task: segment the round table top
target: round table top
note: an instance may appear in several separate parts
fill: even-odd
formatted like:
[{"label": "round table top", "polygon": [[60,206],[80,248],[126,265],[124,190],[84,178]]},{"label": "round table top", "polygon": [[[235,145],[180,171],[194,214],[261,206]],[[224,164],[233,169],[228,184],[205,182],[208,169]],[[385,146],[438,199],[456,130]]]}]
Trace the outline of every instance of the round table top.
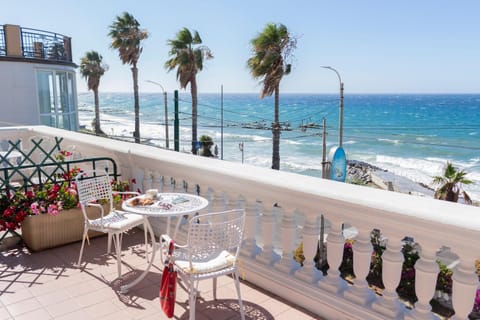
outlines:
[{"label": "round table top", "polygon": [[[155,217],[165,217],[183,215],[198,211],[208,206],[208,200],[200,196],[184,193],[158,193],[156,198],[152,199],[154,202],[147,205],[141,205],[141,200],[146,199],[146,195],[141,195],[127,200],[122,203],[122,209],[126,211],[143,215]],[[135,204],[139,199],[140,203]]]}]

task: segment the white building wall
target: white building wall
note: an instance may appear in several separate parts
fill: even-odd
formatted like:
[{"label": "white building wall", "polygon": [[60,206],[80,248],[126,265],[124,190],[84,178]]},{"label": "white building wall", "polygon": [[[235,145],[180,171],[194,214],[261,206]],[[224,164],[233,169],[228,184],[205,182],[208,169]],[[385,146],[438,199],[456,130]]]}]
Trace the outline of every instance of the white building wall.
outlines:
[{"label": "white building wall", "polygon": [[7,126],[30,125],[40,125],[39,104],[37,94],[36,75],[36,71],[41,69],[44,70],[66,71],[75,73],[75,68],[70,66],[55,65],[12,61],[0,61],[0,126]]}]

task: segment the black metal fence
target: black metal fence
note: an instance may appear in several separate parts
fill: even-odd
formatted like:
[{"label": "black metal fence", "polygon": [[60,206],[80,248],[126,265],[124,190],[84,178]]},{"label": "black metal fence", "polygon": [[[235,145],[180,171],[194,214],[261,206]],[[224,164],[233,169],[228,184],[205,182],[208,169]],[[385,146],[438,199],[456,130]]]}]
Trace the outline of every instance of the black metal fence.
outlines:
[{"label": "black metal fence", "polygon": [[6,145],[4,151],[0,151],[0,192],[8,192],[20,189],[26,189],[33,186],[42,185],[49,182],[54,183],[65,180],[65,175],[72,172],[71,170],[77,168],[80,170],[89,170],[94,169],[107,170],[109,174],[116,181],[119,175],[116,162],[111,157],[101,157],[83,158],[75,160],[66,159],[62,154],[61,143],[63,139],[56,137],[52,144],[42,138],[31,138],[32,147],[27,150],[23,149],[21,140],[13,141],[9,140],[4,142]]},{"label": "black metal fence", "polygon": [[1,28],[0,29],[0,56],[6,56],[6,50],[5,35],[3,27]]},{"label": "black metal fence", "polygon": [[60,34],[45,31],[26,28],[21,28],[22,47],[23,57],[58,61],[72,61],[70,38]]}]

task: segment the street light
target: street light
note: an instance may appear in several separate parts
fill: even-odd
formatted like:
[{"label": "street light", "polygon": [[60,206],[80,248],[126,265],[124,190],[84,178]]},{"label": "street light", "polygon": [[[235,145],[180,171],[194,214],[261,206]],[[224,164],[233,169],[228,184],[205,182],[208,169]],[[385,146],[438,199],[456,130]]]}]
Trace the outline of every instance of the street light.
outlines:
[{"label": "street light", "polygon": [[148,80],[145,81],[154,84],[158,86],[162,89],[164,97],[165,118],[165,134],[166,144],[166,148],[169,149],[169,137],[168,118],[167,98],[167,93],[164,88],[161,84],[154,81]]},{"label": "street light", "polygon": [[320,66],[323,68],[331,70],[335,72],[339,80],[340,86],[340,96],[339,125],[339,147],[342,147],[343,141],[343,115],[344,99],[343,95],[344,91],[344,85],[341,79],[340,75],[338,71],[332,67],[328,66]]}]

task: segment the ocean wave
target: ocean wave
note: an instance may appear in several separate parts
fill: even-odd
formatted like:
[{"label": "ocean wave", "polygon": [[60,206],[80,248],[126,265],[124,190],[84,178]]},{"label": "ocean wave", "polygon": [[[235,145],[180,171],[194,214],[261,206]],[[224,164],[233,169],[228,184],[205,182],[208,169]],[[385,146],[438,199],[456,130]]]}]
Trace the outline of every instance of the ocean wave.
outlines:
[{"label": "ocean wave", "polygon": [[392,144],[397,144],[401,143],[400,140],[396,139],[379,138],[378,138],[377,141],[385,142],[394,143]]}]

